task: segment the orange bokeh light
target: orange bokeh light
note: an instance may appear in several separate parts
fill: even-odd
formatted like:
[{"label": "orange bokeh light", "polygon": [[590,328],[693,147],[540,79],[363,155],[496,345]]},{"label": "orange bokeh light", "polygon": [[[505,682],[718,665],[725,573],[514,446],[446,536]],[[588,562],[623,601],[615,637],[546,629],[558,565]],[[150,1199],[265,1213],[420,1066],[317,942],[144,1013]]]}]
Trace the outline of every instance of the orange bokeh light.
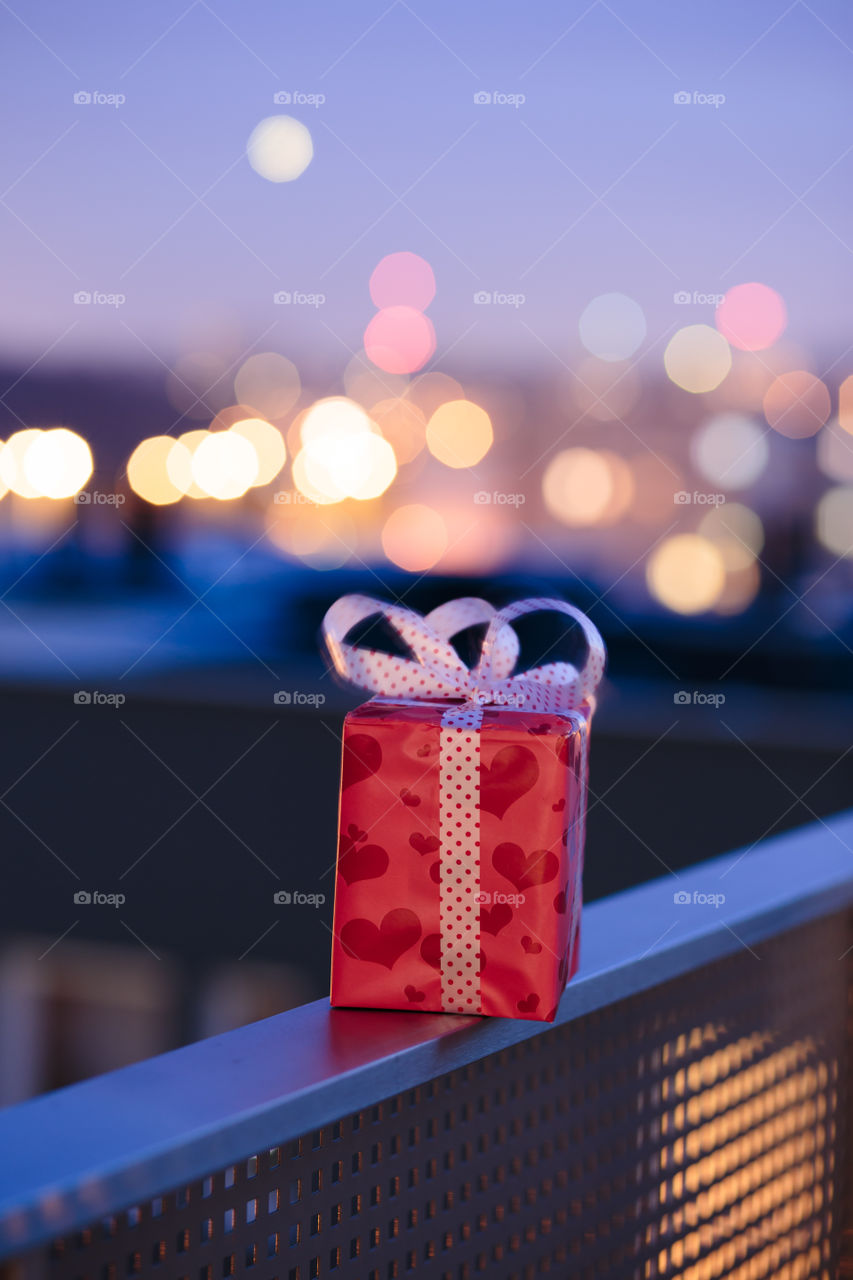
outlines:
[{"label": "orange bokeh light", "polygon": [[825,384],[813,374],[804,370],[795,370],[781,375],[771,384],[764,396],[763,405],[765,417],[770,426],[783,435],[795,439],[813,436],[829,418],[831,407],[829,392]]}]

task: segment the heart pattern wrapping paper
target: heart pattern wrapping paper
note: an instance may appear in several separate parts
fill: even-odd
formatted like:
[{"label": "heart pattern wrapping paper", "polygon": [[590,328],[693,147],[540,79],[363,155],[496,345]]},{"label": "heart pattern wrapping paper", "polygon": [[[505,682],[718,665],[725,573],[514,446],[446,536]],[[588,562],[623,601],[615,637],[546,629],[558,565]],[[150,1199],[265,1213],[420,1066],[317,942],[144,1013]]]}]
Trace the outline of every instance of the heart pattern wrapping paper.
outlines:
[{"label": "heart pattern wrapping paper", "polygon": [[[553,1021],[562,991],[578,966],[589,722],[604,651],[595,629],[584,618],[589,654],[582,672],[564,663],[510,677],[519,649],[505,617],[480,600],[452,601],[423,620],[406,610],[361,597],[344,597],[326,616],[336,618],[330,648],[340,669],[366,688],[397,686],[395,696],[378,696],[349,713],[344,723],[332,965],[331,1003],[336,1006],[402,1009]],[[416,639],[420,663],[346,645],[345,629],[372,612],[383,612],[407,640]],[[445,641],[463,627],[485,621],[490,625],[479,666],[470,672]],[[560,601],[527,601],[511,607],[513,615],[550,606],[583,617]]]}]

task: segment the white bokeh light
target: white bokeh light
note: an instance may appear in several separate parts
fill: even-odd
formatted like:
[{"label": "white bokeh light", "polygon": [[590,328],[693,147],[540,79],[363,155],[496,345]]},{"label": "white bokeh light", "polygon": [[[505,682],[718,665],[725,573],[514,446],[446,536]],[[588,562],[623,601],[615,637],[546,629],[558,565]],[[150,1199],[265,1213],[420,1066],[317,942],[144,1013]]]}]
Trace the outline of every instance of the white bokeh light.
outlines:
[{"label": "white bokeh light", "polygon": [[247,153],[250,165],[261,176],[271,182],[279,183],[292,181],[303,173],[313,158],[313,142],[309,129],[300,121],[285,114],[264,118],[252,132],[247,143]]},{"label": "white bokeh light", "polygon": [[621,293],[607,293],[594,298],[587,306],[581,316],[579,326],[581,341],[588,352],[602,360],[609,362],[625,360],[635,353],[646,336],[646,322],[644,314],[638,303]]}]

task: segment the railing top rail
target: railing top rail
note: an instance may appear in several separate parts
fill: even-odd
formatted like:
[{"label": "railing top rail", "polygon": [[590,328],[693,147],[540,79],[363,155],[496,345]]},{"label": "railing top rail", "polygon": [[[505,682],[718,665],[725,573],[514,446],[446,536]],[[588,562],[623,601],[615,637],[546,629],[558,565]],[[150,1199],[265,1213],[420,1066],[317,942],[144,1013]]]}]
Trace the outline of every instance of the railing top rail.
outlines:
[{"label": "railing top rail", "polygon": [[[16,1253],[113,1211],[194,1179],[439,1075],[542,1033],[543,1023],[426,1014],[329,1009],[325,999],[44,1096],[0,1112],[0,1256]],[[591,905],[584,912],[582,967],[563,997],[556,1022],[563,1023],[707,964],[853,902],[853,812],[692,867]],[[721,893],[726,901],[717,905],[706,899]]]}]

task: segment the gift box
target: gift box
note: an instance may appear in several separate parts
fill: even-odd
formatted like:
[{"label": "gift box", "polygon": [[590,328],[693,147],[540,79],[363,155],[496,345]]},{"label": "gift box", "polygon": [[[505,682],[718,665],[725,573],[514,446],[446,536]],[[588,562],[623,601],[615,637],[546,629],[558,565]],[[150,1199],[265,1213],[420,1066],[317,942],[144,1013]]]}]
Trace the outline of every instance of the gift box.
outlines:
[{"label": "gift box", "polygon": [[[383,1008],[553,1020],[562,990],[578,967],[589,724],[604,660],[603,643],[589,620],[563,601],[525,600],[498,612],[481,600],[453,601],[425,617],[358,595],[340,599],[327,614],[323,629],[337,670],[377,695],[347,715],[344,724],[330,1002],[335,1006]],[[519,645],[511,624],[516,616],[539,609],[556,609],[582,622],[589,655],[580,672],[570,663],[551,663],[513,677]],[[391,624],[411,656],[393,655],[346,641],[349,632],[375,616]],[[459,630],[488,623],[479,663],[469,671],[449,641]]]}]

